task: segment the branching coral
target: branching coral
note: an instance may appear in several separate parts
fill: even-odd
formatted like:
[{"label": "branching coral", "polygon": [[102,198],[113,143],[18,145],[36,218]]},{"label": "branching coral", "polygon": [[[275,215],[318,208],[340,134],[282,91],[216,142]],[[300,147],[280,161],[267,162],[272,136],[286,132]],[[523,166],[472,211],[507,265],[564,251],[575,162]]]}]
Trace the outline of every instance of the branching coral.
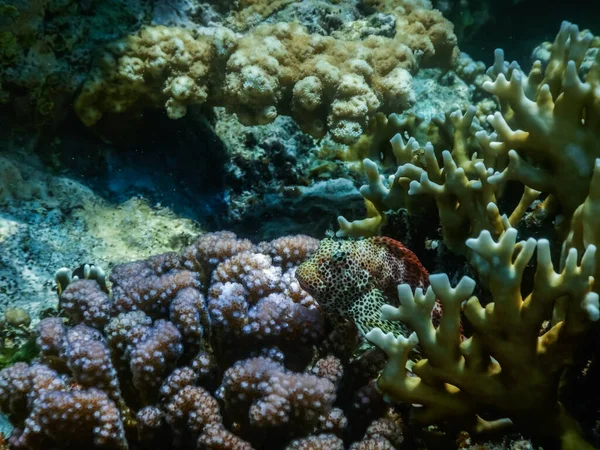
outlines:
[{"label": "branching coral", "polygon": [[476,108],[471,106],[464,114],[458,111],[438,122],[439,132],[451,138],[451,150],[440,151],[430,144],[422,145],[412,139],[406,141],[398,134],[391,141],[398,168],[395,174],[386,178],[380,176],[377,165],[368,159],[363,162],[369,184],[361,189],[370,217],[362,221],[350,222],[344,218],[339,219],[341,230],[337,234],[355,236],[376,234],[385,222],[385,211],[407,208],[410,214],[428,204],[422,199],[432,197],[437,206],[444,244],[453,251],[471,257],[471,250],[464,244],[468,238],[477,237],[482,230],[488,230],[496,239],[504,232],[503,220],[497,208],[488,208],[489,203],[500,204],[509,182],[516,180],[523,184],[521,200],[507,214],[509,223],[516,227],[526,215],[528,207],[541,195],[545,196],[538,213],[543,216],[563,214],[561,231],[564,236],[569,230],[571,216],[587,196],[596,158],[600,157],[600,149],[597,144],[598,122],[600,56],[590,67],[584,83],[578,76],[577,70],[592,39],[589,33],[580,33],[576,26],[565,22],[557,35],[547,67],[543,69],[541,63],[535,63],[528,77],[523,75],[517,65],[504,63],[502,51],[496,51],[496,64],[487,71],[488,77],[496,80],[484,82],[484,88],[498,97],[501,110],[486,119],[496,132],[487,133],[475,118]]},{"label": "branching coral", "polygon": [[[377,384],[392,401],[424,405],[414,414],[417,420],[428,423],[450,420],[460,420],[479,431],[506,424],[505,420],[489,423],[475,415],[490,407],[535,433],[554,436],[561,442],[563,449],[593,448],[581,437],[577,424],[557,399],[560,376],[565,367],[572,364],[576,347],[591,325],[600,318],[598,295],[591,291],[596,247],[588,246],[579,265],[576,250],[570,251],[564,269],[557,273],[552,265],[548,240],[530,240],[517,244],[517,229],[509,228],[496,243],[486,230],[476,239],[470,239],[466,244],[490,266],[489,287],[494,301],[483,308],[476,297],[471,297],[475,282],[466,276],[453,288],[445,274],[430,276],[431,287],[425,292],[401,284],[398,288],[401,307],[383,307],[382,314],[385,319],[407,322],[416,331],[408,338],[383,333],[379,328],[372,331],[366,337],[387,352],[389,360]],[[523,273],[537,246],[537,267],[533,289],[525,298],[520,292]],[[473,335],[461,343],[460,322],[461,303],[466,301],[465,315],[473,327]],[[408,354],[419,343],[426,358],[412,365],[413,378],[407,372]],[[429,315],[437,297],[442,302],[443,314],[438,328],[433,326]],[[544,321],[552,316],[563,318],[544,329]]]},{"label": "branching coral", "polygon": [[[472,106],[464,114],[458,111],[451,114],[442,122],[437,124],[453,141],[452,151],[446,150],[441,153],[442,165],[438,159],[438,155],[431,144],[421,145],[412,138],[406,141],[398,134],[390,141],[399,167],[395,174],[386,179],[380,176],[377,165],[369,159],[364,161],[364,168],[370,184],[361,187],[361,192],[374,218],[349,223],[343,216],[339,218],[341,229],[337,235],[359,236],[377,233],[386,211],[407,208],[409,213],[418,212],[428,203],[422,199],[429,197],[433,198],[437,207],[445,245],[454,251],[465,254],[470,250],[464,245],[467,238],[477,236],[482,229],[490,230],[495,237],[503,232],[502,220],[496,210],[487,207],[490,202],[496,203],[505,188],[505,182],[491,182],[494,168],[505,165],[504,160],[489,147],[492,138],[474,122],[476,110]],[[508,219],[513,226],[523,218],[528,206],[540,195],[538,191],[526,187],[520,201]]]},{"label": "branching coral", "polygon": [[[527,77],[516,64],[505,64],[501,50],[496,53],[496,64],[488,70],[484,88],[498,97],[501,110],[486,119],[495,132],[489,134],[476,118],[476,108],[452,113],[436,125],[454,144],[445,151],[396,136],[391,140],[398,168],[394,176],[381,177],[377,164],[369,160],[363,161],[369,183],[361,189],[371,217],[362,221],[350,222],[340,217],[340,236],[375,235],[386,222],[387,211],[406,208],[409,214],[419,211],[429,197],[436,202],[444,245],[453,251],[466,256],[485,289],[489,290],[492,302],[483,308],[472,294],[476,283],[466,277],[453,289],[444,275],[431,275],[431,287],[425,292],[402,284],[398,290],[401,307],[383,306],[383,320],[397,320],[416,330],[409,338],[372,330],[367,336],[388,353],[389,361],[377,384],[391,400],[423,405],[414,416],[426,424],[454,420],[480,431],[506,424],[503,414],[531,433],[556,438],[564,449],[592,448],[582,437],[578,426],[558,399],[558,384],[564,369],[573,364],[575,351],[599,316],[597,286],[594,281],[598,268],[595,244],[599,242],[595,216],[600,175],[600,149],[597,145],[600,60],[596,56],[583,81],[577,73],[593,36],[579,32],[577,26],[564,22],[554,42],[547,68],[536,62]],[[552,266],[548,240],[517,242],[517,231],[533,213],[540,220],[556,218],[558,240],[563,242],[559,271]],[[537,246],[537,266],[532,289],[522,283],[525,270]],[[460,312],[462,302],[474,332],[461,343]],[[437,297],[444,309],[439,326],[432,325],[430,314]],[[418,343],[426,359],[413,364],[408,361],[408,354]],[[500,422],[488,423],[476,415],[493,410],[500,414]],[[527,210],[539,197],[544,198],[531,213]],[[507,192],[517,193],[521,200],[508,199]],[[503,216],[499,208],[509,210]]]},{"label": "branching coral", "polygon": [[593,38],[590,32],[581,34],[576,26],[564,21],[554,43],[547,67],[543,70],[540,63],[535,63],[527,77],[514,64],[508,65],[504,62],[502,52],[496,52],[496,64],[487,72],[495,77],[495,81],[485,82],[483,88],[498,97],[503,110],[488,118],[498,135],[496,141],[490,145],[497,153],[508,155],[509,165],[492,181],[507,180],[517,180],[530,187],[550,194],[555,197],[566,216],[570,216],[586,197],[595,161],[600,155],[600,146],[597,137],[600,132],[600,53],[596,57],[583,82],[579,77],[577,71]]}]

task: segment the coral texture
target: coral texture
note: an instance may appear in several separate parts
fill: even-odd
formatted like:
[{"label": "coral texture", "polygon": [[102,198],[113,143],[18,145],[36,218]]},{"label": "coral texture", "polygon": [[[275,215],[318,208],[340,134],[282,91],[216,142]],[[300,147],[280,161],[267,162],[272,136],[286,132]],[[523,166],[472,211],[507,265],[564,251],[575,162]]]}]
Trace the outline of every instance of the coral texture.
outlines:
[{"label": "coral texture", "polygon": [[[466,244],[467,239],[477,237],[484,230],[488,230],[495,239],[504,233],[506,223],[516,227],[523,221],[538,221],[560,215],[559,233],[563,239],[573,225],[573,237],[582,226],[581,211],[573,215],[589,194],[596,158],[600,157],[600,150],[594,137],[598,132],[598,84],[600,69],[600,56],[596,56],[582,82],[577,72],[593,36],[588,33],[580,33],[577,26],[564,22],[551,49],[548,65],[545,70],[539,62],[534,63],[529,76],[525,76],[516,63],[505,63],[502,51],[496,51],[496,62],[487,72],[488,81],[482,84],[484,88],[498,97],[501,110],[486,118],[495,131],[489,134],[476,119],[477,109],[472,106],[464,112],[456,111],[438,123],[439,133],[451,137],[451,149],[441,151],[429,143],[422,145],[412,138],[407,141],[397,134],[391,141],[398,168],[394,175],[381,178],[376,163],[368,159],[363,162],[369,183],[361,188],[369,215],[367,219],[351,222],[340,216],[340,236],[367,236],[375,234],[387,223],[386,211],[407,208],[409,213],[423,213],[424,198],[434,199],[440,221],[443,243],[454,252],[466,255],[479,275],[485,279],[489,271],[487,264],[479,259]],[[520,202],[511,202],[504,218],[497,208],[488,205],[500,205],[509,184],[516,180],[523,185]],[[577,249],[580,253],[586,249],[582,242],[578,242]],[[561,260],[566,261],[568,246],[563,249]],[[533,204],[536,208],[532,213],[527,210]],[[598,243],[588,238],[586,243]]]},{"label": "coral texture", "polygon": [[[382,316],[388,320],[403,320],[416,331],[407,338],[383,333],[379,328],[368,333],[367,338],[387,352],[389,360],[378,382],[379,387],[395,401],[422,404],[423,408],[415,413],[415,419],[429,424],[445,419],[459,421],[465,426],[480,430],[506,426],[511,421],[503,418],[491,422],[476,415],[485,406],[491,407],[531,432],[556,437],[563,449],[592,448],[580,435],[578,426],[558,399],[558,383],[563,369],[572,363],[576,347],[600,315],[598,295],[591,291],[596,247],[589,245],[578,266],[576,250],[570,251],[564,269],[557,273],[552,265],[548,240],[530,239],[519,244],[520,252],[514,257],[517,241],[517,230],[509,227],[497,243],[486,230],[476,239],[467,240],[467,245],[491,266],[489,286],[494,301],[484,308],[472,293],[476,282],[466,276],[453,288],[445,274],[432,275],[430,289],[413,291],[406,283],[397,287],[401,305],[397,308],[389,306],[382,308]],[[522,274],[537,248],[537,267],[532,291],[524,298],[521,293]],[[460,322],[461,304],[466,301],[465,314],[473,328],[473,335],[461,343]],[[413,365],[411,370],[416,376],[410,377],[407,370],[408,354],[419,343],[426,358]],[[437,297],[441,300],[443,311],[439,326],[434,328],[429,315]],[[548,330],[539,333],[547,317],[559,317]],[[522,376],[524,369],[529,373],[527,377]]]},{"label": "coral texture", "polygon": [[[291,115],[304,131],[316,137],[322,137],[329,131],[336,141],[349,144],[357,141],[377,112],[400,112],[415,103],[410,77],[418,68],[417,60],[422,59],[425,64],[452,67],[458,54],[452,27],[428,2],[394,9],[397,33],[390,37],[373,34],[357,39],[339,33],[335,37],[309,33],[304,26],[294,22],[262,23],[241,36],[224,27],[201,28],[194,30],[163,26],[145,27],[138,34],[127,37],[108,46],[86,82],[75,104],[75,110],[86,125],[96,124],[105,113],[121,113],[132,108],[165,107],[169,118],[179,118],[185,115],[189,105],[226,106],[245,125],[267,124],[274,121],[278,115]],[[272,10],[287,2],[254,3],[241,11]]]}]

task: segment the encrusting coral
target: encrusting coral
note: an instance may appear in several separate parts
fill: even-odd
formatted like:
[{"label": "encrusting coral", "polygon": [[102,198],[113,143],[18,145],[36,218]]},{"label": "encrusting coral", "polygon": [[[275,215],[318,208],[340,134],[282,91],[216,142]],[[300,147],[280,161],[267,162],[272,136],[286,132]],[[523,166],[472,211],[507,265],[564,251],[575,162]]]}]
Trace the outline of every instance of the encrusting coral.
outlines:
[{"label": "encrusting coral", "polygon": [[363,0],[364,4],[374,7],[378,11],[393,15],[396,20],[396,34],[395,38],[412,49],[418,51],[424,67],[434,66],[448,68],[453,66],[458,55],[457,38],[454,32],[454,26],[449,26],[448,22],[439,10],[433,8],[432,3],[428,0]]}]

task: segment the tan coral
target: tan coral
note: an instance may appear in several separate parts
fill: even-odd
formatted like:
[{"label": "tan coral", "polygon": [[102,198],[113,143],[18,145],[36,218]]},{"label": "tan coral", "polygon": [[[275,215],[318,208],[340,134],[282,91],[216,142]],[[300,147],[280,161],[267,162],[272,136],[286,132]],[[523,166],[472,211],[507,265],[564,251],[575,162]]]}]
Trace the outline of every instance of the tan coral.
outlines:
[{"label": "tan coral", "polygon": [[458,60],[459,52],[457,45],[457,40],[452,23],[443,17],[441,12],[433,8],[431,2],[427,0],[363,0],[363,3],[373,7],[378,11],[394,15],[396,19],[396,40],[408,46],[413,50],[421,53],[423,67],[442,67],[449,68],[454,66]]},{"label": "tan coral", "polygon": [[89,126],[97,122],[106,113],[119,113],[132,108],[155,107],[164,105],[170,118],[179,118],[186,114],[187,105],[206,103],[215,73],[213,66],[215,59],[226,57],[233,42],[232,32],[221,28],[212,30],[212,35],[198,36],[191,32],[182,28],[157,26],[143,28],[139,33],[109,45],[101,57],[97,66],[91,73],[75,103],[75,109],[82,121]]},{"label": "tan coral", "polygon": [[237,3],[237,10],[231,16],[226,19],[226,24],[231,26],[237,31],[243,31],[259,24],[264,18],[268,17],[275,12],[289,4],[294,2],[297,0],[239,0]]},{"label": "tan coral", "polygon": [[280,23],[273,25],[261,25],[239,41],[238,48],[227,62],[227,72],[223,93],[223,101],[229,109],[237,114],[241,122],[247,125],[265,124],[272,121],[280,114],[290,114],[305,131],[319,138],[329,130],[337,142],[350,143],[357,141],[371,120],[379,110],[407,109],[414,101],[410,73],[415,67],[415,61],[409,48],[391,39],[373,36],[359,42],[339,40],[335,38],[309,34],[304,27],[297,24]]},{"label": "tan coral", "polygon": [[[85,85],[76,102],[75,109],[85,125],[95,124],[105,112],[118,113],[133,108],[165,106],[170,118],[179,118],[186,114],[187,105],[224,105],[237,114],[241,122],[247,125],[270,123],[280,114],[292,115],[304,130],[319,138],[329,130],[339,142],[350,143],[357,140],[377,111],[403,110],[414,102],[410,72],[416,68],[416,62],[409,48],[392,39],[372,36],[360,42],[346,41],[310,34],[299,24],[280,23],[273,25],[261,25],[240,39],[225,29],[205,29],[200,36],[181,28],[147,27],[139,33],[110,45]],[[225,77],[219,72],[224,69]]]},{"label": "tan coral", "polygon": [[[262,24],[239,36],[224,28],[205,28],[192,31],[179,28],[148,27],[109,46],[86,82],[75,104],[75,110],[86,125],[93,125],[106,113],[118,113],[133,109],[164,106],[170,118],[183,117],[189,105],[225,106],[246,125],[267,124],[280,115],[291,115],[304,131],[319,138],[330,132],[336,141],[346,144],[355,143],[366,130],[377,113],[402,112],[415,102],[411,76],[417,69],[419,59],[423,57],[430,64],[448,65],[450,54],[456,53],[456,42],[449,23],[425,4],[402,9],[406,16],[394,38],[372,35],[358,41],[309,33],[303,26],[295,23]],[[239,5],[242,10],[278,8],[287,2],[276,2],[269,6],[261,2],[246,2]]]}]

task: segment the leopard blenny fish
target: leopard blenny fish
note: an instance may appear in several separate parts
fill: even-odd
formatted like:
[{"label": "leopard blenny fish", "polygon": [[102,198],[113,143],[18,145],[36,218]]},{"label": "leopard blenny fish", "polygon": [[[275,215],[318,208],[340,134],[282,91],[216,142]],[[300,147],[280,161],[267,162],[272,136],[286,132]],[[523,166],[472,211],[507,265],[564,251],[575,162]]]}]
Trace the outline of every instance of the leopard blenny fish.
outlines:
[{"label": "leopard blenny fish", "polygon": [[[323,239],[315,253],[297,268],[296,277],[303,289],[313,296],[326,313],[335,321],[338,317],[354,322],[363,335],[378,326],[385,332],[391,331],[395,334],[407,335],[409,330],[401,323],[382,320],[380,316],[381,307],[386,304],[398,306],[397,286],[401,284],[409,284],[413,290],[417,288],[426,289],[429,285],[429,275],[414,253],[405,247],[402,243],[387,237],[373,237],[368,239],[354,240]],[[432,314],[435,324],[441,312],[437,303]]]}]

